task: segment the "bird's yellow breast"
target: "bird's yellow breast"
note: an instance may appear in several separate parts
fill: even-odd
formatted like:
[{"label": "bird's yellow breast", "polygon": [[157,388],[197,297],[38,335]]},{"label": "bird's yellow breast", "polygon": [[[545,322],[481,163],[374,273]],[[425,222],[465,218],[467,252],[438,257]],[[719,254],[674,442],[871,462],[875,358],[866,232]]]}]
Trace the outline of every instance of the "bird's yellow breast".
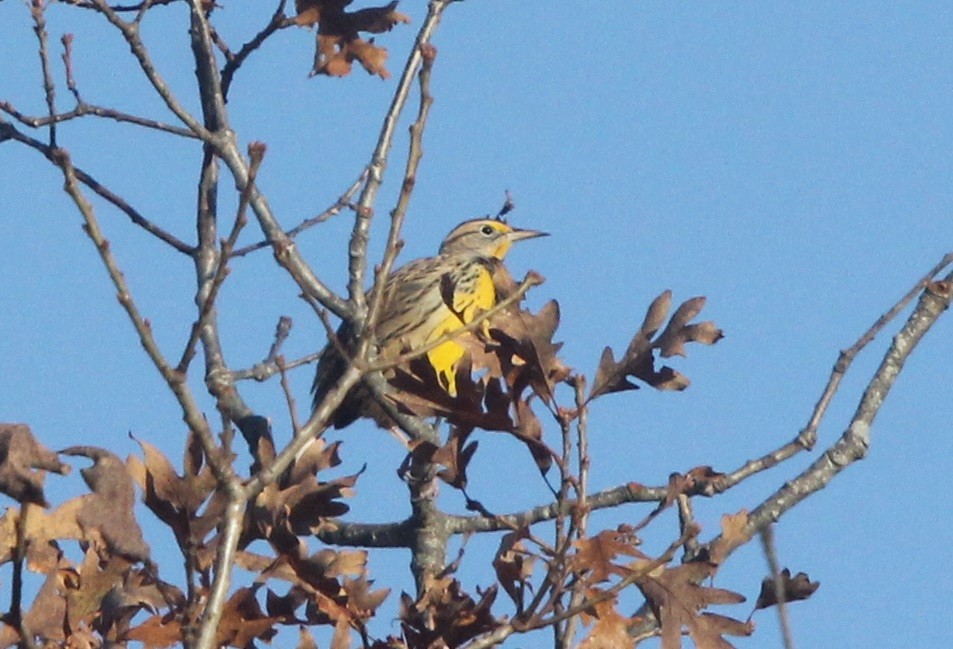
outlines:
[{"label": "bird's yellow breast", "polygon": [[[452,299],[452,308],[447,304],[442,318],[427,338],[428,343],[462,328],[473,321],[483,312],[493,307],[496,302],[496,292],[490,270],[483,263],[473,263],[454,281]],[[455,377],[457,364],[465,354],[465,347],[457,340],[449,340],[436,347],[427,354],[428,359],[435,371],[439,382],[452,397],[456,395]],[[488,332],[488,322],[484,321],[483,331]]]}]

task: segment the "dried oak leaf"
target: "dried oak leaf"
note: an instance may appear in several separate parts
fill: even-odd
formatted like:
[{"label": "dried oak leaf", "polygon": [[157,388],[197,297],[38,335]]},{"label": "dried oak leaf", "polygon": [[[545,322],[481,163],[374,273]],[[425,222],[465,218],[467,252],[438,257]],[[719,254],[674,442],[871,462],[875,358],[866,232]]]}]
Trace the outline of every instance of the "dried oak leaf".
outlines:
[{"label": "dried oak leaf", "polygon": [[[784,568],[778,576],[781,583],[784,602],[790,602],[808,599],[819,587],[819,582],[811,582],[807,574],[801,571],[792,578],[789,568]],[[767,577],[761,582],[761,589],[755,606],[756,610],[767,608],[778,604],[775,579]]]},{"label": "dried oak leaf", "polygon": [[[225,494],[216,490],[217,482],[209,466],[203,462],[204,457],[196,436],[190,433],[186,443],[183,475],[179,475],[163,453],[145,441],[137,440],[143,452],[143,461],[134,455],[127,458],[127,469],[143,493],[143,502],[162,521],[171,528],[181,546],[199,546],[220,521],[227,502]],[[198,514],[205,504],[204,513]]]},{"label": "dried oak leaf", "polygon": [[[443,481],[457,489],[464,489],[467,484],[466,469],[478,447],[478,442],[465,443],[473,429],[454,426],[451,430],[447,441],[442,447],[435,447],[427,442],[423,442],[413,449],[412,454],[414,460],[441,466],[437,474]],[[426,453],[427,446],[433,447],[430,453]]]},{"label": "dried oak leaf", "polygon": [[122,637],[125,641],[141,642],[146,649],[162,649],[176,645],[181,645],[183,639],[182,634],[182,625],[176,614],[170,612],[164,615],[154,615],[148,618],[141,624],[125,632]]},{"label": "dried oak leaf", "polygon": [[[25,625],[40,641],[41,646],[62,646],[66,639],[66,598],[63,592],[72,572],[71,563],[61,556],[57,566],[47,572],[45,580],[33,599],[29,610],[24,612],[23,620]],[[8,647],[20,642],[20,635],[18,630],[4,623],[0,623],[0,647]]]},{"label": "dried oak leaf", "polygon": [[31,503],[44,507],[48,507],[43,490],[43,483],[46,471],[51,471],[64,475],[69,473],[70,467],[59,460],[57,454],[47,449],[34,438],[28,426],[24,424],[2,423],[0,427],[0,492],[22,503]]},{"label": "dried oak leaf", "polygon": [[[610,597],[597,602],[590,610],[583,613],[582,617],[585,624],[595,622],[587,635],[579,645],[577,649],[614,649],[633,645],[633,640],[628,633],[628,629],[633,620],[629,617],[621,615],[617,609],[617,597]],[[602,596],[602,591],[595,589],[590,589],[587,594],[588,598],[594,599]]]},{"label": "dried oak leaf", "polygon": [[382,6],[367,8],[351,12],[345,11],[345,7],[350,4],[350,0],[295,0],[296,14],[295,23],[302,26],[318,26],[315,57],[311,75],[346,76],[351,70],[351,63],[356,60],[371,74],[379,75],[383,80],[390,77],[389,73],[384,66],[388,55],[387,50],[375,44],[373,39],[365,40],[358,35],[362,32],[379,33],[390,31],[397,23],[410,23],[410,18],[396,10],[398,2],[394,1]]},{"label": "dried oak leaf", "polygon": [[463,591],[459,582],[450,576],[436,577],[427,576],[423,594],[417,601],[405,593],[401,595],[399,614],[404,635],[410,647],[459,647],[471,639],[495,629],[500,623],[490,611],[498,591],[494,586],[481,593],[479,602]]},{"label": "dried oak leaf", "polygon": [[525,527],[517,531],[508,533],[504,535],[493,561],[493,565],[497,579],[516,606],[518,611],[522,611],[524,606],[524,594],[527,587],[531,588],[529,580],[532,575],[535,557],[528,552],[523,542],[529,532]]},{"label": "dried oak leaf", "polygon": [[661,503],[660,508],[669,506],[681,495],[693,496],[698,495],[711,496],[718,492],[721,484],[725,479],[725,474],[716,471],[711,467],[706,465],[693,468],[685,474],[674,473],[670,474],[665,501]]},{"label": "dried oak leaf", "polygon": [[[327,518],[340,516],[349,511],[349,507],[338,499],[353,496],[353,488],[363,470],[351,475],[324,481],[318,479],[317,472],[340,463],[337,453],[338,445],[325,446],[323,441],[319,440],[313,443],[317,448],[304,454],[282,474],[276,482],[269,485],[258,495],[246,514],[240,545],[243,548],[256,539],[266,539],[277,542],[276,534],[289,534],[293,536],[312,533],[322,525]],[[264,438],[259,443],[259,450],[266,455],[273,450],[270,439]]]},{"label": "dried oak leaf", "polygon": [[603,351],[589,398],[590,400],[605,394],[636,389],[640,387],[627,378],[631,376],[659,390],[684,390],[690,383],[686,376],[667,366],[655,369],[655,351],[664,358],[676,355],[685,356],[685,346],[688,341],[711,345],[723,338],[723,332],[711,322],[689,323],[701,310],[706,302],[704,297],[693,298],[680,305],[661,334],[653,341],[656,334],[663,324],[671,306],[671,290],[666,290],[652,302],[638,332],[634,335],[621,359],[616,361],[611,348],[607,346]]},{"label": "dried oak leaf", "polygon": [[244,587],[238,589],[226,602],[223,608],[221,619],[216,633],[215,646],[227,645],[243,649],[251,645],[254,639],[260,639],[268,641],[278,633],[275,627],[277,619],[266,614],[261,608],[255,596],[255,589]]},{"label": "dried oak leaf", "polygon": [[[101,563],[99,555],[91,546],[86,552],[75,582],[66,592],[67,602],[67,619],[70,629],[93,628],[105,634],[117,617],[119,601],[117,597],[123,590],[132,568],[132,562],[117,555],[111,555],[106,561]],[[104,603],[110,614],[104,616]],[[112,599],[106,601],[112,593]]]},{"label": "dried oak leaf", "polygon": [[553,462],[553,452],[542,442],[542,426],[538,418],[532,410],[527,401],[520,399],[516,403],[516,415],[517,424],[512,434],[527,446],[541,474],[545,475],[551,467]]},{"label": "dried oak leaf", "polygon": [[735,514],[726,514],[721,517],[722,534],[708,545],[709,560],[716,565],[723,564],[733,550],[748,542],[751,537],[748,527],[749,516],[747,510],[743,509]]},{"label": "dried oak leaf", "polygon": [[634,557],[638,559],[649,559],[648,555],[640,551],[637,547],[641,542],[630,526],[621,525],[615,530],[604,530],[595,536],[578,540],[573,543],[576,553],[570,557],[570,566],[574,571],[587,574],[586,580],[590,583],[598,583],[606,580],[612,575],[627,576],[631,572],[627,566],[614,563],[618,557]]},{"label": "dried oak leaf", "polygon": [[700,582],[712,576],[717,569],[716,565],[708,562],[699,561],[684,564],[674,568],[662,567],[635,581],[659,621],[661,629],[662,649],[679,649],[682,645],[682,633],[686,628],[697,649],[728,649],[733,646],[724,639],[723,635],[746,636],[753,632],[753,625],[729,617],[701,611],[712,605],[732,604],[746,601],[742,595],[728,590],[701,586]]},{"label": "dried oak leaf", "polygon": [[318,649],[318,646],[310,630],[305,626],[303,625],[299,627],[299,640],[296,649]]},{"label": "dried oak leaf", "polygon": [[79,497],[81,504],[75,518],[88,540],[100,542],[110,551],[131,559],[145,561],[149,558],[149,547],[143,539],[141,530],[133,514],[135,495],[132,479],[123,462],[114,454],[101,448],[90,446],[74,446],[60,451],[65,455],[86,457],[94,461],[93,466],[82,469],[80,473],[93,493]]}]

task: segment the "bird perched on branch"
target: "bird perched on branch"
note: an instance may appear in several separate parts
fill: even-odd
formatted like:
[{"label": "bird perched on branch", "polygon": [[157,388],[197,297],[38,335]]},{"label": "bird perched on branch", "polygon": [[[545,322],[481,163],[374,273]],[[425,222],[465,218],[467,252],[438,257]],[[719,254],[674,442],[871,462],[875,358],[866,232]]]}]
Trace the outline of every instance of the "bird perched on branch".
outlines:
[{"label": "bird perched on branch", "polygon": [[[382,287],[375,285],[370,294],[384,290],[380,313],[375,328],[379,359],[395,358],[403,352],[419,349],[466,326],[503,299],[493,278],[513,243],[546,235],[539,231],[514,228],[501,219],[484,218],[465,221],[454,228],[443,241],[436,256],[414,260],[392,273]],[[337,331],[338,345],[329,342],[322,352],[312,390],[314,398],[313,406],[317,407],[343,374],[349,361],[340,354],[353,344],[353,334],[346,323]],[[450,338],[428,351],[425,357],[433,369],[441,388],[451,396],[456,396],[456,369],[465,352],[464,344]],[[335,428],[343,428],[360,417],[372,417],[380,422],[383,414],[365,386],[358,384],[349,393],[331,418]]]}]

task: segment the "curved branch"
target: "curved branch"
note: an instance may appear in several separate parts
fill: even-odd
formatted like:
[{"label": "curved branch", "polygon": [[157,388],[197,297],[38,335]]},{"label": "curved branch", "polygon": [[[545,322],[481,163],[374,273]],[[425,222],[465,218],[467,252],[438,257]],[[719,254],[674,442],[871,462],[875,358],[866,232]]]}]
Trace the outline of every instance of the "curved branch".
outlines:
[{"label": "curved branch", "polygon": [[[135,224],[181,253],[189,255],[193,254],[195,248],[155,224],[140,213],[122,198],[100,183],[88,173],[70,163],[71,168],[78,181],[128,216],[131,221]],[[7,139],[19,142],[37,151],[55,165],[61,166],[56,157],[57,150],[16,130],[11,124],[0,123],[0,141]]]},{"label": "curved branch", "polygon": [[[578,500],[564,500],[543,505],[521,512],[498,515],[493,517],[477,516],[451,516],[449,522],[451,534],[460,534],[504,531],[555,519],[557,516],[570,514],[580,504]],[[587,495],[585,505],[591,511],[618,506],[627,503],[652,502],[663,502],[669,493],[668,487],[647,487],[633,483],[623,485]]]},{"label": "curved branch", "polygon": [[953,271],[941,281],[929,283],[921,294],[918,304],[899,333],[894,338],[880,366],[864,392],[850,423],[843,435],[803,472],[766,499],[750,513],[745,532],[752,535],[778,519],[787,511],[812,494],[822,489],[838,474],[854,462],[865,457],[870,443],[871,426],[905,362],[926,333],[949,306],[953,297]]}]

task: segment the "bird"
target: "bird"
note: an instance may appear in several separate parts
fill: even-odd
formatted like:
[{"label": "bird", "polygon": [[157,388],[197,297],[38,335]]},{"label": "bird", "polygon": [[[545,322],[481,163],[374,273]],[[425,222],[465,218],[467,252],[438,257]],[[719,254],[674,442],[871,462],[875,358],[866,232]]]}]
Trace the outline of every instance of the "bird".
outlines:
[{"label": "bird", "polygon": [[[417,259],[397,269],[370,290],[371,300],[378,291],[383,291],[380,311],[374,331],[378,347],[378,358],[386,360],[404,352],[418,349],[464,327],[506,297],[494,278],[506,269],[501,263],[514,243],[548,235],[541,231],[513,227],[501,218],[478,218],[464,221],[452,229],[442,242],[436,256]],[[320,355],[312,389],[314,410],[346,371],[348,361],[341,352],[348,351],[354,340],[352,328],[345,321],[337,331],[337,344],[330,340]],[[363,385],[359,384],[353,387],[333,414],[330,422],[337,430],[346,427],[359,418],[370,417],[386,428],[388,419]],[[451,397],[456,396],[456,369],[466,352],[461,342],[450,339],[428,351],[425,357],[434,370],[440,387]],[[490,330],[485,321],[481,328],[485,334]]]}]

